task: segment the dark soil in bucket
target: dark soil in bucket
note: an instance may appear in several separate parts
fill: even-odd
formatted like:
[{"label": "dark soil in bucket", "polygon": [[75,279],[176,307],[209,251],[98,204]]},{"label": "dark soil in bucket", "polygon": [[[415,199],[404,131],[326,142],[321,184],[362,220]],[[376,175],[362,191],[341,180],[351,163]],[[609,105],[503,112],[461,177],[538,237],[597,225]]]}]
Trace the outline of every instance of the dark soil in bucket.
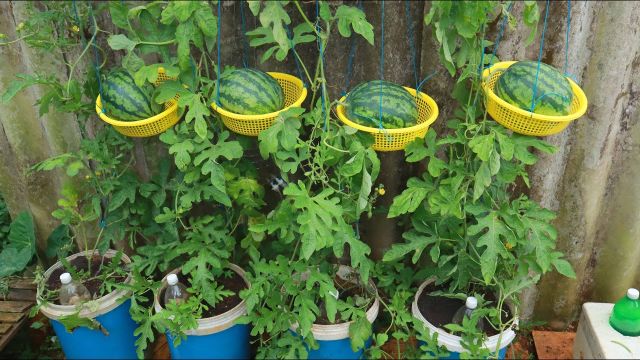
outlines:
[{"label": "dark soil in bucket", "polygon": [[[54,270],[46,281],[46,288],[51,291],[55,291],[61,288],[60,275],[64,273],[64,272],[77,273],[87,274],[89,267],[89,261],[91,261],[91,273],[82,281],[83,285],[87,288],[94,298],[98,298],[107,294],[100,294],[100,289],[103,283],[102,279],[97,277],[101,274],[102,268],[112,263],[112,258],[95,254],[89,258],[81,255],[68,262],[73,269],[66,269],[64,265]],[[118,275],[111,278],[116,282],[124,282],[126,278],[122,276]],[[82,280],[74,277],[74,281]],[[59,304],[58,299],[55,303]]]},{"label": "dark soil in bucket", "polygon": [[[432,291],[445,290],[443,287],[438,287],[433,284],[430,284],[425,287],[418,300],[418,308],[425,319],[432,324],[448,332],[443,326],[450,323],[456,311],[461,307],[465,305],[465,301],[457,299],[439,296],[433,296],[429,295]],[[503,307],[502,321],[507,322],[512,316],[509,307]],[[499,333],[490,326],[485,326],[485,331],[487,336],[493,336]],[[494,294],[483,294],[485,299],[495,305],[496,301]]]},{"label": "dark soil in bucket", "polygon": [[[234,271],[229,271],[230,276],[221,276],[216,278],[216,282],[224,287],[224,289],[232,291],[234,294],[226,297],[217,303],[215,307],[210,307],[203,312],[202,318],[206,318],[216,316],[224,313],[232,309],[242,301],[239,296],[239,292],[247,288],[247,284],[239,274]],[[190,284],[189,279],[183,274],[179,273],[178,276],[179,281],[184,284]],[[164,308],[164,294],[166,290],[166,286],[160,293],[160,303]]]}]

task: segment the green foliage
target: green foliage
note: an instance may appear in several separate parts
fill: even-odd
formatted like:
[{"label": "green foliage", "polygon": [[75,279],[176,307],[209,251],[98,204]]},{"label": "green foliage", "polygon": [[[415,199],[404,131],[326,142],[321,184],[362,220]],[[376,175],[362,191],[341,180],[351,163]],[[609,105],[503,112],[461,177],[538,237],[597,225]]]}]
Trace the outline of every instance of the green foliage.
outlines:
[{"label": "green foliage", "polygon": [[33,220],[29,212],[25,211],[18,214],[16,218],[10,225],[9,234],[0,254],[0,277],[5,277],[12,274],[23,271],[30,262],[35,253],[36,241]]}]

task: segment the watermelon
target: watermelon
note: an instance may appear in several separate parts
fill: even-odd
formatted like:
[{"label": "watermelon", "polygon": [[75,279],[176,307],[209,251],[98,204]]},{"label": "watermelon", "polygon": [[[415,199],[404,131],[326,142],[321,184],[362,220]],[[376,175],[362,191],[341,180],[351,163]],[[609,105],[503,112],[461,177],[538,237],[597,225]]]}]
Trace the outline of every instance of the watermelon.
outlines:
[{"label": "watermelon", "polygon": [[224,74],[219,81],[219,98],[220,104],[224,109],[236,114],[249,115],[255,115],[266,114],[281,110],[284,106],[284,94],[282,88],[279,84],[273,77],[266,73],[256,69],[246,68],[236,69]]},{"label": "watermelon", "polygon": [[152,101],[152,96],[154,89],[151,84],[147,84],[143,87],[138,87],[130,73],[126,69],[119,68],[111,71],[106,77],[102,84],[101,98],[103,109],[110,118],[123,121],[134,121],[149,118],[159,113],[161,109],[159,105]]},{"label": "watermelon", "polygon": [[533,90],[537,71],[538,63],[534,61],[521,61],[512,65],[501,74],[493,90],[496,95],[510,104],[527,111],[531,110],[532,97],[536,99],[534,113],[543,115],[560,116],[566,115],[570,113],[571,106],[573,99],[573,92],[570,84],[566,77],[560,72],[551,66],[541,62],[535,98],[533,95]]},{"label": "watermelon", "polygon": [[[372,127],[379,127],[382,120],[382,128],[390,129],[410,127],[416,125],[418,116],[417,104],[415,99],[407,90],[400,86],[383,80],[376,80],[360,84],[353,89],[347,96],[345,101],[346,115],[348,119],[361,125]],[[380,96],[382,96],[382,107],[380,104]],[[382,111],[382,119],[380,119],[380,108]]]}]

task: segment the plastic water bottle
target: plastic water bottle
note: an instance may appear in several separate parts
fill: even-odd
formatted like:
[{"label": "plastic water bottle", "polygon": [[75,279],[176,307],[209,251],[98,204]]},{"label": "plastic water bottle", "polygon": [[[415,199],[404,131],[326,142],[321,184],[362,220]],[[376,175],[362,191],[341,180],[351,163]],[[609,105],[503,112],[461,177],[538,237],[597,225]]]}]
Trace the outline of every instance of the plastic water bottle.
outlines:
[{"label": "plastic water bottle", "polygon": [[187,291],[186,287],[178,281],[178,278],[176,274],[169,274],[167,277],[168,286],[165,292],[164,297],[164,302],[165,306],[170,302],[168,301],[173,301],[178,304],[186,302],[190,295]]},{"label": "plastic water bottle", "polygon": [[72,276],[68,273],[64,273],[60,275],[60,280],[62,284],[59,294],[59,300],[61,305],[77,305],[83,302],[90,300],[91,296],[87,288],[82,284],[78,282],[73,281]]},{"label": "plastic water bottle", "polygon": [[609,322],[612,327],[617,331],[626,336],[640,336],[640,292],[634,288],[629,288],[625,297],[624,297],[615,303]]},{"label": "plastic water bottle", "polygon": [[[477,300],[474,296],[470,296],[466,298],[465,305],[459,308],[455,313],[452,319],[452,323],[462,325],[464,317],[471,318],[473,312],[477,307]],[[477,322],[476,326],[479,331],[484,331],[484,321],[481,317]]]}]

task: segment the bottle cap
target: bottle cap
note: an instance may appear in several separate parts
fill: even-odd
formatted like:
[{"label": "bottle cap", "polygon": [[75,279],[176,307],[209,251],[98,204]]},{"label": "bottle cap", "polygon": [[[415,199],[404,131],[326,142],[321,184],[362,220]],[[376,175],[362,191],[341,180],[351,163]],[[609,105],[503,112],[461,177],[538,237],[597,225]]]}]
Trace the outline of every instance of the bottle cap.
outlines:
[{"label": "bottle cap", "polygon": [[168,285],[172,286],[177,284],[178,282],[178,278],[176,274],[169,274],[167,277],[167,281]]},{"label": "bottle cap", "polygon": [[475,297],[471,296],[469,296],[468,298],[467,296],[466,302],[465,304],[467,308],[472,310],[476,309],[477,305],[477,300]]},{"label": "bottle cap", "polygon": [[70,273],[66,272],[60,275],[60,280],[63,285],[65,285],[71,283],[72,279]]},{"label": "bottle cap", "polygon": [[638,300],[640,296],[640,294],[639,290],[634,288],[630,288],[627,292],[627,297],[632,300]]}]

